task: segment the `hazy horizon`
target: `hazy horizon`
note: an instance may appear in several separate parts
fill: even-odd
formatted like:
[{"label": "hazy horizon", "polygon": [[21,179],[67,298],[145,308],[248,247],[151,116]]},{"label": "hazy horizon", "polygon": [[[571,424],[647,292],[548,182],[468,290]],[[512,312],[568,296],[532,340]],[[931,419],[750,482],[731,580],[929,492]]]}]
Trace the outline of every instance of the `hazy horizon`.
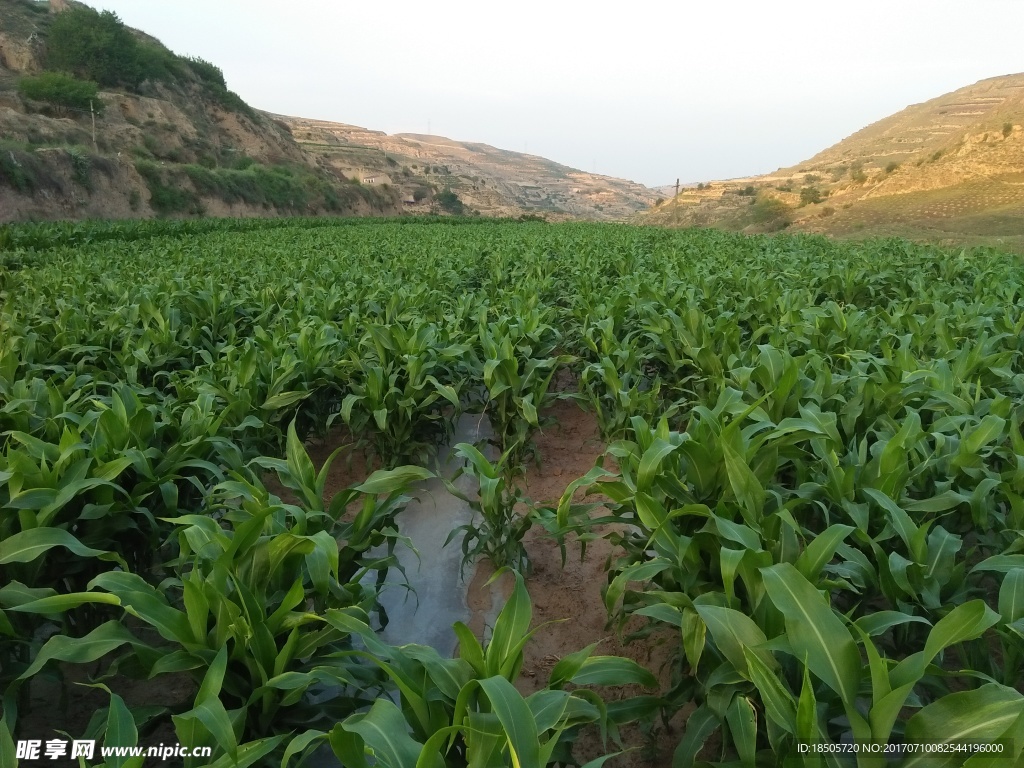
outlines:
[{"label": "hazy horizon", "polygon": [[502,5],[481,6],[461,0],[430,5],[397,0],[384,9],[342,4],[315,7],[316,13],[282,13],[280,4],[262,0],[207,1],[105,0],[89,3],[154,36],[177,53],[203,57],[222,68],[229,86],[255,107],[271,112],[347,123],[390,133],[428,133],[541,156],[569,166],[655,186],[748,176],[799,163],[863,127],[902,109],[987,78],[1023,71],[1017,38],[1024,25],[1024,4],[1013,0],[978,0],[966,14],[962,5],[948,0],[830,4],[798,0],[772,5],[739,1],[726,6],[686,8],[677,3],[655,2],[628,12],[599,14],[582,2],[545,3],[525,0],[505,11]]}]

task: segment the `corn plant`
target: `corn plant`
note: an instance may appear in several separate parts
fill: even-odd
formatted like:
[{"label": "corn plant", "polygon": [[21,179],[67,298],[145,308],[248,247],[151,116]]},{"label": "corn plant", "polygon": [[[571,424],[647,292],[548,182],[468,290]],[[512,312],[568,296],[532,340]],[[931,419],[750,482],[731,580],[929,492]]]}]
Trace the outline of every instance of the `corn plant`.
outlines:
[{"label": "corn plant", "polygon": [[357,436],[366,438],[376,454],[391,465],[412,457],[424,462],[449,435],[460,408],[458,387],[451,370],[466,351],[462,346],[446,344],[435,324],[415,320],[407,327],[398,323],[369,326],[358,350],[352,352],[351,392],[344,397],[339,415]]},{"label": "corn plant", "polygon": [[[511,567],[522,573],[529,572],[529,558],[522,540],[532,525],[532,504],[512,478],[508,465],[512,458],[512,448],[494,462],[490,462],[478,448],[468,443],[459,443],[453,448],[454,455],[463,461],[451,478],[441,478],[450,493],[468,504],[475,514],[475,519],[452,530],[444,545],[462,535],[462,569],[479,557],[485,557],[497,567]],[[473,478],[477,484],[476,494],[465,493],[455,483],[463,475]],[[516,506],[526,506],[525,511],[517,511]]]},{"label": "corn plant", "polygon": [[[371,765],[365,756],[372,753],[378,765],[390,768],[411,768],[418,765],[451,766],[542,766],[571,760],[571,740],[584,724],[598,724],[605,735],[645,711],[646,700],[638,707],[626,699],[614,707],[606,704],[594,691],[575,686],[638,684],[655,688],[654,676],[634,662],[618,657],[594,656],[595,645],[566,656],[553,668],[545,688],[525,698],[513,685],[522,667],[524,647],[541,628],[530,629],[532,606],[522,578],[517,572],[512,594],[499,614],[489,640],[485,646],[460,622],[454,626],[460,642],[459,657],[443,660],[433,648],[414,645],[388,647],[364,630],[362,636],[368,650],[352,652],[383,670],[399,690],[399,703],[381,698],[368,711],[351,715],[324,736],[343,763],[357,768]],[[339,623],[358,632],[358,627],[339,617]],[[595,768],[605,761],[600,759],[588,764]]]},{"label": "corn plant", "polygon": [[473,360],[472,376],[483,385],[471,394],[475,399],[470,412],[486,412],[495,436],[494,443],[503,455],[508,454],[507,468],[514,472],[536,452],[531,437],[542,425],[542,412],[560,396],[550,391],[551,382],[557,372],[574,361],[572,355],[556,354],[560,334],[546,321],[546,313],[531,302],[524,302],[517,315],[499,317],[498,321],[488,322],[485,315],[480,317],[476,342],[481,356]]}]

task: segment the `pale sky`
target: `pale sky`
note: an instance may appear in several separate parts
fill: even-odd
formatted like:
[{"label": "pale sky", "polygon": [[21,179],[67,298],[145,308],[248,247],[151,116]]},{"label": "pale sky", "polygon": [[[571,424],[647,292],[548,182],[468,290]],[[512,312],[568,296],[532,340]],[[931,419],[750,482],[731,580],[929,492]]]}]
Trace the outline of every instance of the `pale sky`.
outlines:
[{"label": "pale sky", "polygon": [[155,36],[178,54],[200,56],[222,67],[229,86],[255,107],[279,113],[344,122],[387,132],[431,133],[539,155],[584,170],[631,179],[652,186],[751,175],[798,163],[866,125],[899,110],[985,78],[1024,71],[1024,0],[733,0],[729,2],[666,0],[612,4],[566,0],[442,0],[302,3],[265,0],[85,0],[99,9],[115,11],[126,23]]}]

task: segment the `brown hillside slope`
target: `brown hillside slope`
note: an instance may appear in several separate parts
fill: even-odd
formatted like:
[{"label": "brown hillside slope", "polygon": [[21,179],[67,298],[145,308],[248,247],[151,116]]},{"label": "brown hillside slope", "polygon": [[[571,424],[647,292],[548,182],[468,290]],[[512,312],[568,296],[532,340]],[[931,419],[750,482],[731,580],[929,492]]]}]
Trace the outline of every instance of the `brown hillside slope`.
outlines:
[{"label": "brown hillside slope", "polygon": [[[941,242],[994,244],[1024,250],[1024,73],[987,79],[907,109],[864,128],[799,165],[762,176],[711,183],[708,189],[690,188],[649,214],[648,222],[672,225],[711,225],[752,231],[779,228],[788,220],[795,229],[844,236],[877,236],[898,235]],[[766,201],[772,197],[789,208],[773,218]]]},{"label": "brown hillside slope", "polygon": [[401,209],[397,193],[354,185],[298,146],[286,128],[255,110],[221,84],[214,82],[145,33],[129,29],[131,36],[164,68],[160,77],[148,77],[138,87],[103,87],[96,98],[95,135],[90,111],[27,100],[18,90],[19,81],[48,69],[49,33],[59,13],[89,11],[88,6],[68,0],[0,0],[0,222],[30,219],[117,218],[199,214],[236,216],[334,213],[349,214],[398,213]]},{"label": "brown hillside slope", "polygon": [[[256,216],[290,214],[394,215],[443,212],[494,215],[540,214],[554,218],[624,219],[647,207],[657,195],[639,184],[588,174],[537,157],[429,136],[392,136],[352,126],[298,118],[284,118],[255,110],[226,88],[221,72],[212,64],[179,57],[144,32],[127,30],[151,63],[141,83],[107,83],[96,96],[95,135],[89,109],[26,99],[18,83],[56,67],[52,53],[59,44],[49,37],[62,12],[99,15],[74,0],[0,0],[0,222],[34,219],[119,218],[170,215]],[[128,44],[96,55],[94,61],[121,54]],[[86,73],[74,72],[81,79],[94,79]]]},{"label": "brown hillside slope", "polygon": [[469,208],[491,216],[543,215],[549,218],[580,218],[600,220],[623,220],[650,206],[658,197],[657,193],[637,183],[577,170],[537,156],[503,150],[485,144],[457,141],[439,136],[406,133],[391,135],[341,123],[278,115],[272,117],[287,124],[300,145],[349,177],[383,179],[400,187],[409,211],[430,210],[433,195],[449,187]]}]

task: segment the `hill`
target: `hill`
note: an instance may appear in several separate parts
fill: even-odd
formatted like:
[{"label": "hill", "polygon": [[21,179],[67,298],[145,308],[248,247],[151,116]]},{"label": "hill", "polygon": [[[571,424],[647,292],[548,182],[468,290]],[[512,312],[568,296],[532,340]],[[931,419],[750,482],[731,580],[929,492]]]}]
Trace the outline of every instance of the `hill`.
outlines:
[{"label": "hill", "polygon": [[70,218],[121,218],[160,215],[251,215],[337,213],[396,213],[401,207],[396,193],[354,185],[301,150],[284,127],[254,109],[228,89],[220,70],[210,62],[177,56],[152,37],[124,26],[117,17],[68,1],[0,0],[0,221]]},{"label": "hill", "polygon": [[708,225],[755,232],[789,226],[797,230],[858,237],[898,235],[935,241],[985,243],[1024,248],[1024,73],[991,78],[906,109],[866,127],[798,165],[761,176],[712,182],[687,189],[650,212],[645,221],[673,225]]},{"label": "hill", "polygon": [[151,36],[123,25],[117,17],[69,0],[0,0],[0,220],[148,217],[158,215],[258,216],[288,214],[394,215],[404,213],[479,213],[487,215],[541,214],[558,218],[623,219],[650,205],[657,195],[638,184],[580,172],[538,157],[430,136],[393,136],[341,124],[272,115],[253,108],[229,89],[219,68],[211,62],[176,55]]},{"label": "hill", "polygon": [[406,133],[392,135],[346,124],[271,114],[272,118],[287,125],[299,145],[345,175],[399,186],[408,210],[430,208],[433,196],[450,188],[467,207],[489,216],[515,216],[525,214],[543,214],[551,218],[581,218],[599,220],[621,220],[649,207],[658,197],[657,192],[636,183],[570,168],[542,157],[499,149],[486,144],[457,141],[440,136]]}]

